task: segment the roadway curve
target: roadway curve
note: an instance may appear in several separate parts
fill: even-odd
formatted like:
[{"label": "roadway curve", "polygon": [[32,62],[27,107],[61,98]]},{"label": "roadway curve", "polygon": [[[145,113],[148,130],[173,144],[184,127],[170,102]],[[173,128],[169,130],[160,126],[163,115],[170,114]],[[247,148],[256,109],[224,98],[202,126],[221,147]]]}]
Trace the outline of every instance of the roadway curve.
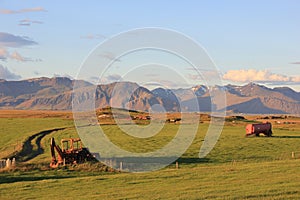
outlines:
[{"label": "roadway curve", "polygon": [[[53,132],[66,129],[68,127],[63,127],[65,128],[58,128],[42,131],[35,134],[27,138],[23,144],[21,151],[17,152],[15,155],[11,156],[11,158],[16,158],[16,160],[20,162],[24,162],[30,160],[43,153],[44,151],[44,150],[41,145],[41,141],[43,137],[52,133]],[[37,149],[33,149],[32,141],[35,140],[35,144],[37,147]]]}]

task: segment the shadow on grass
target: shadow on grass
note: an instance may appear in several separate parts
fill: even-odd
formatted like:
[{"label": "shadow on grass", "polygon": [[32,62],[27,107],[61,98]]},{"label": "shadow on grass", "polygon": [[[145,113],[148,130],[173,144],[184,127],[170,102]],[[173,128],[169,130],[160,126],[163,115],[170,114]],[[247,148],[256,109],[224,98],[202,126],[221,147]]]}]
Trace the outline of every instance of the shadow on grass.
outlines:
[{"label": "shadow on grass", "polygon": [[[9,157],[13,158],[13,157],[20,161],[24,162],[34,158],[40,154],[44,153],[44,149],[41,146],[41,142],[42,138],[49,134],[50,134],[55,131],[63,130],[66,128],[56,128],[54,129],[48,130],[37,133],[27,138],[23,145],[22,150],[14,155]],[[35,151],[33,148],[32,142],[35,138],[36,139],[35,143],[37,147],[37,148]]]},{"label": "shadow on grass", "polygon": [[157,170],[163,167],[165,167],[176,163],[177,162],[181,164],[193,164],[208,163],[212,163],[213,161],[207,158],[189,157],[179,157],[181,158],[175,157],[115,157],[113,158],[102,158],[101,161],[102,162],[106,163],[107,165],[112,166],[119,169],[119,166],[123,165],[122,166],[125,171],[129,170],[130,171],[148,171]]},{"label": "shadow on grass", "polygon": [[209,163],[210,161],[210,159],[208,158],[193,158],[187,157],[189,158],[181,158],[177,159],[177,162],[185,164],[190,164],[195,163],[193,164],[198,163]]},{"label": "shadow on grass", "polygon": [[52,179],[55,180],[59,179],[72,178],[76,176],[68,176],[64,175],[60,176],[59,175],[51,176],[41,176],[31,175],[33,176],[27,175],[17,175],[19,176],[8,174],[4,174],[0,176],[0,184],[11,183],[20,182],[33,181],[48,180]]},{"label": "shadow on grass", "polygon": [[271,136],[274,138],[288,138],[293,139],[297,138],[300,139],[300,136]]},{"label": "shadow on grass", "polygon": [[142,163],[146,164],[149,163],[153,164],[154,163],[163,164],[170,163],[171,160],[171,163],[178,161],[179,162],[188,164],[191,163],[200,163],[209,162],[209,159],[207,158],[188,157],[179,157],[181,158],[175,157],[114,157],[110,158],[101,158],[100,161],[106,161],[119,162],[138,163]]}]

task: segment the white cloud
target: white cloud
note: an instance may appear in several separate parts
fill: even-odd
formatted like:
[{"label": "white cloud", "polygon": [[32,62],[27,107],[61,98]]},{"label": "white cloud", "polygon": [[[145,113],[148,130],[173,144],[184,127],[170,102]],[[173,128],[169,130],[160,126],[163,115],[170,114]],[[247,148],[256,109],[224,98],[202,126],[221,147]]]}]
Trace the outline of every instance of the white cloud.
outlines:
[{"label": "white cloud", "polygon": [[31,26],[31,23],[26,23],[22,22],[24,23],[20,23],[17,25],[22,26]]},{"label": "white cloud", "polygon": [[[14,52],[10,54],[6,49],[7,48],[1,48],[0,46],[0,60],[5,61],[9,58],[13,60],[19,61],[20,62],[33,61],[35,60],[29,59],[31,58],[26,58],[24,57],[16,51],[14,51]],[[37,62],[41,60],[38,59],[36,60],[35,61]]]},{"label": "white cloud", "polygon": [[12,48],[20,48],[25,46],[29,46],[39,44],[25,36],[18,36],[8,33],[4,32],[0,32],[0,60],[5,61],[9,58],[15,60],[22,62],[29,61],[42,61],[39,59],[32,60],[34,59],[24,57],[21,55],[16,51],[12,52],[12,53],[8,51]]},{"label": "white cloud", "polygon": [[7,50],[5,48],[1,48],[0,46],[0,60],[5,61],[6,61],[6,60],[8,56],[9,55]]},{"label": "white cloud", "polygon": [[300,65],[300,62],[293,62],[291,63],[289,64],[293,64]]},{"label": "white cloud", "polygon": [[33,23],[40,24],[44,23],[41,21],[26,19],[22,19],[24,20],[20,20],[20,23],[26,23],[27,22],[28,23]]},{"label": "white cloud", "polygon": [[291,77],[292,82],[300,83],[300,76],[296,76],[298,77]]},{"label": "white cloud", "polygon": [[34,12],[46,12],[46,10],[42,7],[36,7],[32,8],[26,8],[18,10],[2,9],[0,10],[0,14],[17,14],[21,13]]},{"label": "white cloud", "polygon": [[0,32],[0,46],[5,47],[11,47],[15,48],[16,47],[20,47],[34,45],[38,44],[38,43],[32,40],[27,37],[23,36],[18,36],[8,33],[4,32]]},{"label": "white cloud", "polygon": [[21,79],[21,76],[14,73],[10,71],[9,70],[9,69],[0,64],[0,79],[13,80],[17,80]]},{"label": "white cloud", "polygon": [[75,80],[73,79],[75,78],[70,75],[65,73],[66,74],[60,75],[62,74],[54,74],[53,77],[57,77],[68,78],[71,80]]},{"label": "white cloud", "polygon": [[226,72],[223,76],[223,79],[235,82],[255,82],[274,83],[280,83],[287,82],[285,83],[294,82],[300,82],[300,76],[291,77],[289,76],[278,74],[273,73],[267,70],[244,69],[243,69],[241,70],[230,70]]},{"label": "white cloud", "polygon": [[10,58],[11,58],[18,61],[23,62],[28,61],[31,59],[25,58],[18,53],[19,52],[14,51],[10,56]]},{"label": "white cloud", "polygon": [[24,20],[20,20],[18,25],[21,26],[31,26],[33,24],[43,24],[43,22],[42,21],[34,20],[26,19],[22,19]]}]

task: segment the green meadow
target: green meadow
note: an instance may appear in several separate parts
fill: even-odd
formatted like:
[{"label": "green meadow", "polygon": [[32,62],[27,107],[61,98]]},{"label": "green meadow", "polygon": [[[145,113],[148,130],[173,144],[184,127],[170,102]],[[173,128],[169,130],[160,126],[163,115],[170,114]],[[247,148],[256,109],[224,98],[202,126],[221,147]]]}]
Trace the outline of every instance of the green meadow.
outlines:
[{"label": "green meadow", "polygon": [[[22,162],[17,163],[16,169],[0,171],[0,199],[127,199],[300,199],[300,129],[299,124],[275,124],[273,129],[274,137],[254,137],[246,138],[244,128],[248,121],[226,121],[221,135],[214,149],[204,158],[198,158],[198,154],[208,127],[208,122],[199,124],[199,128],[197,134],[189,148],[177,161],[179,165],[178,170],[174,163],[158,171],[144,173],[110,172],[105,172],[98,169],[99,164],[89,163],[52,169],[48,168],[51,158],[49,144],[50,138],[53,137],[58,141],[63,138],[78,137],[72,120],[59,118],[0,118],[1,131],[0,150],[1,159],[17,154]],[[135,152],[148,152],[162,147],[172,140],[179,126],[190,126],[190,124],[166,124],[160,133],[150,138],[142,139],[133,138],[125,134],[115,125],[106,125],[102,126],[108,138],[122,148]],[[25,141],[29,150],[18,154],[24,147]],[[52,130],[43,135],[31,136],[48,130]],[[295,151],[295,159],[290,155]]]}]

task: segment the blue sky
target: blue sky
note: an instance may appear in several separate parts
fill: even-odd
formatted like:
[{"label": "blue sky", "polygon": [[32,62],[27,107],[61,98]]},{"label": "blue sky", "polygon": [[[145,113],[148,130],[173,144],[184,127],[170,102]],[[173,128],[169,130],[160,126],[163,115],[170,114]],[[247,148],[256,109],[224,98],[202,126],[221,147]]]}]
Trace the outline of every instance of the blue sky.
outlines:
[{"label": "blue sky", "polygon": [[[81,65],[93,49],[103,41],[118,33],[137,28],[150,27],[157,27],[171,29],[182,33],[192,38],[204,47],[219,69],[225,84],[230,83],[239,85],[252,81],[273,87],[280,86],[289,86],[300,92],[300,1],[296,0],[278,1],[274,0],[266,1],[160,1],[75,1],[38,1],[0,0],[0,20],[1,24],[0,37],[0,78],[11,80],[16,79],[24,79],[43,76],[51,77],[56,76],[68,76],[75,77]],[[118,71],[112,71],[106,78],[116,78]],[[122,67],[122,62],[117,64]],[[197,84],[196,78],[193,83]]]}]

